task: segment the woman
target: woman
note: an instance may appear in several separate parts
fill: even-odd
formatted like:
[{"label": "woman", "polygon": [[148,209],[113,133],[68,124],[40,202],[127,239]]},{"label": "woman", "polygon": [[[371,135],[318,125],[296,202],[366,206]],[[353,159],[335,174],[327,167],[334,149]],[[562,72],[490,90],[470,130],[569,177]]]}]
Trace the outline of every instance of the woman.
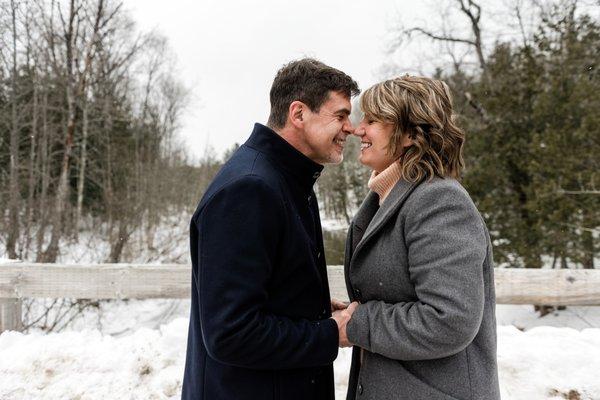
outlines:
[{"label": "woman", "polygon": [[377,84],[365,91],[360,103],[365,116],[354,133],[361,138],[360,162],[374,170],[368,184],[371,190],[350,226],[347,244],[345,265],[346,283],[351,300],[358,302],[345,310],[352,313],[345,332],[339,332],[354,346],[347,399],[388,399],[435,400],[500,399],[496,359],[496,332],[492,250],[485,224],[468,194],[458,181],[463,165],[462,149],[465,134],[455,125],[450,92],[445,82],[426,78],[405,76]]}]

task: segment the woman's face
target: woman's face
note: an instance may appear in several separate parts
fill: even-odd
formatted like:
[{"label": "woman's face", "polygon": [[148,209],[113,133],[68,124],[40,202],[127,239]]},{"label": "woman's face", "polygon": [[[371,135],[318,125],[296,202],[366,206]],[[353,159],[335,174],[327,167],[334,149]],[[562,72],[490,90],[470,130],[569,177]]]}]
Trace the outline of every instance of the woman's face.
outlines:
[{"label": "woman's face", "polygon": [[363,118],[353,133],[361,139],[361,150],[359,160],[362,164],[367,166],[378,172],[383,171],[394,162],[397,158],[390,154],[387,146],[394,132],[394,128],[393,124],[389,123],[375,121]]}]

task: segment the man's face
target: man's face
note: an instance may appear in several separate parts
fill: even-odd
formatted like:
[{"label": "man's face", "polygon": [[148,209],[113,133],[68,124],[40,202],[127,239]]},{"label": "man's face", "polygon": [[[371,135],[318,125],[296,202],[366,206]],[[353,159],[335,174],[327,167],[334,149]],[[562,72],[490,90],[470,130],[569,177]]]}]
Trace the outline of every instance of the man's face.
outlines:
[{"label": "man's face", "polygon": [[331,91],[328,98],[320,108],[318,114],[307,109],[303,116],[305,120],[304,126],[305,142],[309,150],[307,156],[317,163],[321,164],[332,163],[337,164],[343,160],[343,150],[347,136],[353,132],[353,128],[349,118],[351,107],[350,99],[341,93]]}]

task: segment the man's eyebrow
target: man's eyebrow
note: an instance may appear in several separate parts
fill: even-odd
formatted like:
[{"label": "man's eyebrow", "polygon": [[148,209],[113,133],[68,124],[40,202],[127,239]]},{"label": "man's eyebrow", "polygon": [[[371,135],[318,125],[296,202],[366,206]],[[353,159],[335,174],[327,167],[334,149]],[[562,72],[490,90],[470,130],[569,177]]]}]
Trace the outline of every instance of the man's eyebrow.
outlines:
[{"label": "man's eyebrow", "polygon": [[343,108],[338,110],[333,114],[337,114],[350,115],[351,113],[351,111],[350,110],[346,108]]}]

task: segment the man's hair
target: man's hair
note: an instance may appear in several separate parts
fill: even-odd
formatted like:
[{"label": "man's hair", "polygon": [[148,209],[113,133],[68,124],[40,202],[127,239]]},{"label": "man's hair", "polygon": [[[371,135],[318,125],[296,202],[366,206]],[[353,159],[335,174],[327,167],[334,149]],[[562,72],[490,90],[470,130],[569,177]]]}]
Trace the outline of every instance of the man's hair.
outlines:
[{"label": "man's hair", "polygon": [[338,92],[350,98],[360,93],[357,83],[348,75],[317,60],[310,58],[305,58],[287,63],[278,71],[271,88],[270,93],[271,110],[267,125],[274,129],[280,129],[284,127],[287,120],[290,104],[295,101],[300,101],[306,104],[311,111],[318,113],[321,106],[327,101],[330,91]]},{"label": "man's hair", "polygon": [[[388,80],[377,84],[366,90],[360,100],[360,105],[366,119],[394,124],[394,131],[388,145],[388,152],[399,158],[403,179],[414,182],[426,178],[430,179],[434,176],[444,177],[449,176],[459,179],[461,171],[465,166],[462,153],[465,135],[455,122],[456,118],[453,112],[452,98],[449,87],[441,80],[406,75],[406,76]],[[413,140],[413,145],[402,149],[401,138],[406,135]]]}]

